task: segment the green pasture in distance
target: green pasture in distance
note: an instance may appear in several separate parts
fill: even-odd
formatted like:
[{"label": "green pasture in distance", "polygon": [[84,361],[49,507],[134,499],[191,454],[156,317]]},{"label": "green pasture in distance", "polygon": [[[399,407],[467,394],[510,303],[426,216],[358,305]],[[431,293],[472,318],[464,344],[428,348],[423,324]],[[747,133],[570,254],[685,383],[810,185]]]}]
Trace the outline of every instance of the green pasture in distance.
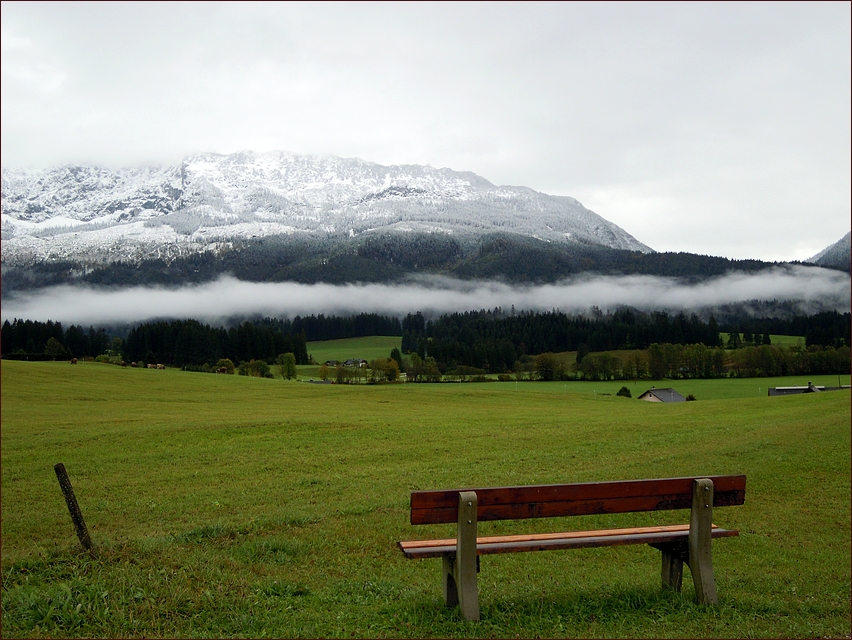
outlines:
[{"label": "green pasture in distance", "polygon": [[363,359],[369,362],[378,358],[388,358],[392,350],[401,347],[401,336],[372,336],[370,337],[352,338],[325,341],[307,342],[307,351],[313,358],[316,363],[321,364],[328,360],[337,360],[342,362],[348,359]]},{"label": "green pasture in distance", "polygon": [[[770,334],[771,344],[777,346],[794,346],[798,345],[804,347],[805,345],[805,336],[794,336]],[[720,338],[722,342],[725,346],[730,336],[730,333],[720,332]]]},{"label": "green pasture in distance", "polygon": [[[727,397],[661,405],[566,388],[563,383],[316,385],[283,380],[126,368],[109,365],[2,361],[0,448],[3,636],[10,637],[846,637],[850,636],[850,392],[845,391],[774,398],[762,396]],[[715,510],[714,523],[741,531],[739,537],[713,541],[719,607],[697,606],[688,571],[682,595],[660,589],[660,552],[640,546],[487,556],[479,576],[482,621],[470,623],[442,604],[439,560],[407,561],[396,547],[397,540],[453,535],[453,526],[410,526],[408,508],[410,490],[732,473],[748,475],[745,505]],[[482,524],[485,534],[687,522],[689,511]],[[92,556],[81,552],[52,467],[64,462],[98,551]],[[754,381],[716,380],[699,389]]]}]

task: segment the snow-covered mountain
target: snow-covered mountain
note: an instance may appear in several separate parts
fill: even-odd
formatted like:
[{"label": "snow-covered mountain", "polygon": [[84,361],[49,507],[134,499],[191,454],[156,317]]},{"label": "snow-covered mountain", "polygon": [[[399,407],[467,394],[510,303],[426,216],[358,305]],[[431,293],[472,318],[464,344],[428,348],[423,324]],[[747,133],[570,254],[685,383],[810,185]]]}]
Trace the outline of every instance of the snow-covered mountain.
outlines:
[{"label": "snow-covered mountain", "polygon": [[806,261],[820,266],[850,271],[850,259],[852,259],[852,233],[848,233],[835,243],[827,247]]},{"label": "snow-covered mountain", "polygon": [[118,260],[167,259],[228,247],[236,241],[275,235],[312,235],[353,237],[378,231],[439,233],[464,238],[494,232],[507,232],[556,243],[570,242],[651,253],[651,249],[572,198],[546,195],[524,187],[496,186],[476,174],[416,165],[384,166],[358,159],[304,156],[280,152],[263,153],[243,152],[229,155],[201,154],[189,157],[177,166],[115,170],[92,167],[60,167],[37,171],[2,168],[2,262],[9,267],[69,259],[82,264],[102,264]]}]

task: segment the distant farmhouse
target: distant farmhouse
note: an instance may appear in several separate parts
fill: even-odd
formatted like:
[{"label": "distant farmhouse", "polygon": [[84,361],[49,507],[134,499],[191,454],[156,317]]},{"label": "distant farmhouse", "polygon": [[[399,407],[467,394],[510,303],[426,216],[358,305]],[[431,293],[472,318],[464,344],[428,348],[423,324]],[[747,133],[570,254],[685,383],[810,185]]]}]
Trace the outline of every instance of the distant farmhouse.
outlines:
[{"label": "distant farmhouse", "polygon": [[851,389],[849,385],[844,385],[836,387],[830,387],[814,385],[809,381],[807,386],[793,386],[769,388],[768,393],[769,396],[782,396],[809,393],[815,393],[827,391],[847,390]]},{"label": "distant farmhouse", "polygon": [[323,363],[327,366],[336,366],[341,365],[347,367],[357,367],[362,368],[367,366],[368,362],[363,359],[349,359],[341,363],[336,360],[328,360]]},{"label": "distant farmhouse", "polygon": [[652,402],[662,402],[666,403],[675,402],[684,402],[687,400],[673,388],[662,388],[658,389],[653,387],[640,395],[637,399]]}]

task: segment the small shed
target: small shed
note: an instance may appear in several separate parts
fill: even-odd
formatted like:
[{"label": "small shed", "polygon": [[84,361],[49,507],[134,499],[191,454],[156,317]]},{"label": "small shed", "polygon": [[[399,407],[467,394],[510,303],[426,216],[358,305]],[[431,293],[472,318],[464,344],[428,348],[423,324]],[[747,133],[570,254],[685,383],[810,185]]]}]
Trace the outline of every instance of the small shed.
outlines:
[{"label": "small shed", "polygon": [[779,396],[794,395],[808,393],[815,393],[827,391],[831,391],[849,389],[849,385],[844,385],[836,387],[830,387],[815,385],[809,381],[807,386],[792,386],[768,388],[768,396]]},{"label": "small shed", "polygon": [[807,386],[793,386],[769,388],[768,393],[769,396],[774,396],[793,395],[807,393],[823,392],[824,388],[816,386],[809,382]]},{"label": "small shed", "polygon": [[686,400],[682,395],[672,388],[658,388],[653,387],[640,395],[637,399],[652,402],[663,402],[667,403],[674,402],[685,402]]}]

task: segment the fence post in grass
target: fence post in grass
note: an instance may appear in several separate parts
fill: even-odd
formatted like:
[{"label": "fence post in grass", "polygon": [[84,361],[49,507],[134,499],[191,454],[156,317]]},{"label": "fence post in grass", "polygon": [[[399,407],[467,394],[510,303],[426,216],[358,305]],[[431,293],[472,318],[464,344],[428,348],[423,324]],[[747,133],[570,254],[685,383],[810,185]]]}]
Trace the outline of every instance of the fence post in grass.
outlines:
[{"label": "fence post in grass", "polygon": [[86,551],[90,551],[93,545],[81,512],[65,467],[62,463],[58,463],[54,467],[58,480],[66,501],[76,532],[81,544]]}]

